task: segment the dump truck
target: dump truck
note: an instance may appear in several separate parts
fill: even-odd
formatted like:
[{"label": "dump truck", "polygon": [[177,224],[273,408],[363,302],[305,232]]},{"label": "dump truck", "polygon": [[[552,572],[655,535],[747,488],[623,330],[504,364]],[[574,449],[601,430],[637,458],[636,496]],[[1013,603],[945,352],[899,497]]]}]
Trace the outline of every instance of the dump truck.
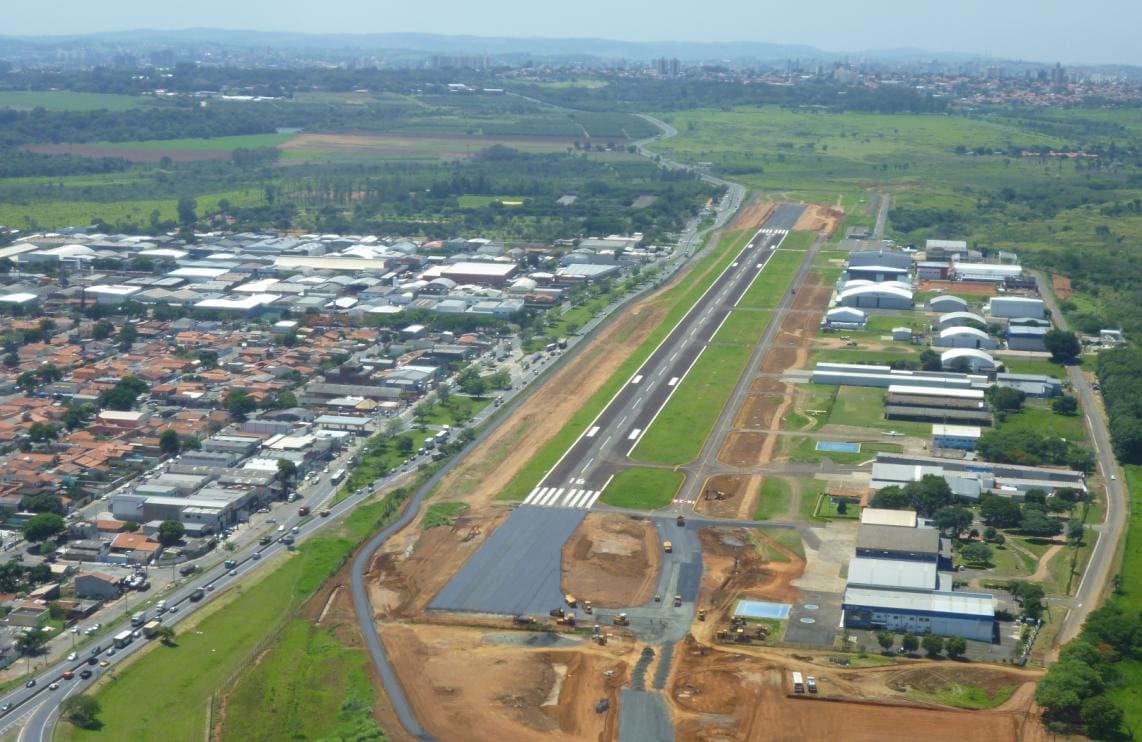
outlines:
[{"label": "dump truck", "polygon": [[805,693],[805,688],[801,672],[792,672],[792,682],[794,693]]},{"label": "dump truck", "polygon": [[675,595],[673,602],[674,607],[681,607],[683,601],[681,595]]},{"label": "dump truck", "polygon": [[685,519],[683,515],[679,514],[676,519],[676,524],[681,527],[685,527]]},{"label": "dump truck", "polygon": [[582,606],[583,604],[583,609],[586,614],[592,614],[593,610],[591,600],[584,600]]},{"label": "dump truck", "polygon": [[568,593],[569,594],[565,594],[564,599],[567,604],[572,607],[576,607],[577,603],[576,598],[572,594]]},{"label": "dump truck", "polygon": [[629,616],[625,613],[619,613],[614,616],[612,620],[614,625],[625,626],[629,626]]},{"label": "dump truck", "polygon": [[672,542],[666,539],[663,543],[663,548],[665,553],[671,553],[673,549],[672,546]]},{"label": "dump truck", "polygon": [[536,623],[536,619],[533,617],[525,615],[517,615],[513,617],[513,622],[518,625],[532,625]]},{"label": "dump truck", "polygon": [[699,609],[697,613],[697,617],[699,621],[706,621],[707,613],[706,609]]},{"label": "dump truck", "polygon": [[577,623],[575,613],[568,613],[563,616],[556,619],[556,625],[561,625],[569,627],[575,627]]},{"label": "dump truck", "polygon": [[152,620],[143,626],[143,634],[145,638],[150,639],[157,635],[162,625],[160,621],[156,620]]}]

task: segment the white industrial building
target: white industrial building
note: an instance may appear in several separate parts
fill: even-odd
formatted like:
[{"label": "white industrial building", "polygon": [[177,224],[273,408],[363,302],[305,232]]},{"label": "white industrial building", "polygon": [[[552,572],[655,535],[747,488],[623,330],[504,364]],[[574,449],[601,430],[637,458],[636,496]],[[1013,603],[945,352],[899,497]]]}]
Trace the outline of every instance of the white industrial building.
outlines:
[{"label": "white industrial building", "polygon": [[966,311],[968,306],[967,301],[958,296],[948,295],[942,295],[930,299],[928,303],[928,310],[935,312],[945,312],[943,313]]},{"label": "white industrial building", "polygon": [[903,385],[942,389],[970,389],[974,383],[985,383],[988,377],[954,373],[915,371],[903,369],[893,369],[888,366],[823,362],[818,362],[813,370],[811,378],[812,383],[878,387],[888,388],[894,385]]},{"label": "white industrial building", "polygon": [[986,349],[995,349],[998,345],[997,341],[985,332],[974,327],[966,326],[952,326],[942,330],[933,340],[933,345],[937,347]]},{"label": "white industrial building", "polygon": [[849,257],[845,275],[847,279],[861,279],[876,282],[907,281],[912,262],[909,254],[901,252],[887,250],[853,251]]},{"label": "white industrial building", "polygon": [[959,262],[954,261],[952,265],[952,272],[957,280],[979,282],[993,282],[1002,283],[1009,277],[1013,278],[1022,275],[1023,270],[1021,265]]},{"label": "white industrial building", "polygon": [[846,587],[842,603],[844,625],[848,627],[918,634],[934,634],[944,636],[956,636],[977,641],[993,642],[995,627],[995,600],[991,594],[981,593],[938,591],[925,592],[864,587]]},{"label": "white industrial building", "polygon": [[972,348],[955,348],[941,353],[941,364],[944,369],[954,369],[966,363],[970,372],[975,373],[991,371],[998,367],[993,357],[984,351]]},{"label": "white industrial building", "polygon": [[863,329],[867,322],[867,316],[864,311],[851,307],[837,307],[826,312],[822,322],[823,327],[838,329]]},{"label": "white industrial building", "polygon": [[1046,316],[1044,303],[1042,299],[1025,297],[1007,296],[1003,297],[993,297],[985,306],[984,310],[987,315],[994,318],[1004,318],[1008,319],[1019,318],[1041,319]]},{"label": "white industrial building", "polygon": [[849,281],[839,292],[836,303],[841,306],[865,308],[894,309],[910,309],[913,305],[913,292],[910,286],[896,281],[888,281],[879,283],[864,281]]},{"label": "white industrial building", "polygon": [[982,430],[979,426],[958,425],[942,423],[933,423],[932,428],[932,448],[941,448],[965,450],[974,450],[982,434]]},{"label": "white industrial building", "polygon": [[980,315],[967,311],[960,310],[946,313],[941,315],[936,322],[937,329],[942,330],[950,327],[969,326],[974,323],[984,327],[988,326],[986,320]]}]

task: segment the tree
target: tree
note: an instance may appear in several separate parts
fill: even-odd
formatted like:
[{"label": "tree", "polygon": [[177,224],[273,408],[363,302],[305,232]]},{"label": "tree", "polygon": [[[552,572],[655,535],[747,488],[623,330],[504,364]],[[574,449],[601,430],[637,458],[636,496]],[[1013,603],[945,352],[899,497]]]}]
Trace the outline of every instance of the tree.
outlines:
[{"label": "tree", "polygon": [[101,710],[101,706],[95,698],[87,695],[74,695],[66,698],[60,705],[61,716],[69,722],[80,728],[93,730],[98,729],[101,725],[97,717]]},{"label": "tree", "polygon": [[33,443],[46,442],[44,441],[53,440],[58,437],[58,431],[54,425],[47,423],[37,421],[30,426],[28,433],[29,440]]},{"label": "tree", "polygon": [[993,554],[991,547],[983,543],[971,543],[964,546],[961,550],[961,555],[966,562],[977,564],[990,564]]},{"label": "tree", "polygon": [[1056,536],[1063,532],[1064,526],[1060,519],[1048,516],[1043,509],[1025,506],[1020,524],[1020,530],[1024,533],[1032,536],[1047,537]]},{"label": "tree", "polygon": [[386,420],[384,427],[384,433],[387,438],[395,438],[404,430],[405,424],[403,419],[397,416],[393,416]]},{"label": "tree", "polygon": [[1008,590],[1021,606],[1025,616],[1035,619],[1039,618],[1044,610],[1042,602],[1045,595],[1044,587],[1038,583],[1019,581],[1011,581],[1008,585]]},{"label": "tree", "polygon": [[1051,359],[1058,363],[1071,363],[1081,354],[1081,345],[1075,333],[1056,329],[1053,329],[1044,334],[1043,341],[1045,348],[1051,355]]},{"label": "tree", "polygon": [[1057,414],[1068,416],[1076,415],[1078,411],[1078,402],[1075,397],[1067,395],[1054,399],[1051,405],[1052,411]]},{"label": "tree", "polygon": [[24,536],[29,542],[36,543],[42,542],[52,538],[65,530],[66,524],[63,518],[53,513],[40,513],[31,518],[24,526]]},{"label": "tree", "polygon": [[128,352],[138,337],[138,332],[133,324],[129,323],[123,325],[116,337],[117,343],[121,352]]},{"label": "tree", "polygon": [[54,513],[61,516],[66,515],[66,509],[60,497],[52,494],[41,494],[22,497],[20,504],[20,509],[26,512],[39,513]]},{"label": "tree", "polygon": [[929,634],[924,636],[922,643],[925,650],[929,657],[934,658],[940,655],[944,649],[944,638],[933,634]]},{"label": "tree", "polygon": [[106,340],[113,334],[115,328],[113,323],[107,320],[100,320],[94,324],[92,331],[92,339],[97,341]]},{"label": "tree", "polygon": [[908,496],[904,492],[902,488],[894,485],[883,488],[874,494],[870,500],[869,505],[874,508],[878,508],[898,510],[908,509],[910,504]]},{"label": "tree", "polygon": [[973,518],[971,511],[966,508],[958,506],[944,506],[935,512],[933,518],[937,527],[952,537],[956,537],[971,526]]},{"label": "tree", "polygon": [[911,482],[904,486],[904,491],[908,496],[912,506],[920,516],[930,517],[940,508],[950,504],[954,501],[954,497],[946,480],[941,476],[928,474],[923,476],[919,482]]},{"label": "tree", "polygon": [[425,430],[432,413],[432,405],[428,399],[426,399],[417,405],[413,412],[414,422],[421,431]]},{"label": "tree", "polygon": [[17,388],[26,393],[30,393],[35,390],[39,383],[39,377],[34,371],[23,371],[17,378],[16,382]]},{"label": "tree", "polygon": [[244,422],[247,418],[249,414],[257,409],[257,402],[254,397],[243,390],[239,389],[232,389],[224,398],[223,403],[226,409],[233,418],[240,422]]},{"label": "tree", "polygon": [[160,452],[168,456],[173,456],[178,454],[181,449],[181,442],[178,434],[176,430],[169,428],[164,430],[160,436],[159,443]]},{"label": "tree", "polygon": [[1067,525],[1066,533],[1067,539],[1071,541],[1077,546],[1082,544],[1085,533],[1085,528],[1083,522],[1076,518],[1070,520]]},{"label": "tree", "polygon": [[919,649],[920,643],[918,637],[910,633],[906,633],[901,640],[902,648],[908,653],[913,653]]},{"label": "tree", "polygon": [[940,354],[927,347],[926,349],[921,352],[919,358],[922,370],[927,371],[938,371],[942,370],[942,363]]},{"label": "tree", "polygon": [[98,402],[100,407],[114,410],[125,411],[132,409],[138,397],[142,394],[147,392],[149,388],[146,382],[132,375],[128,375],[119,380],[112,389],[101,392]]},{"label": "tree", "polygon": [[945,650],[949,657],[956,658],[963,656],[967,649],[966,640],[961,637],[949,637],[944,641]]},{"label": "tree", "polygon": [[877,642],[885,652],[889,652],[895,641],[895,636],[893,633],[886,631],[877,632]]},{"label": "tree", "polygon": [[185,527],[179,520],[163,520],[158,529],[157,537],[160,544],[165,547],[170,547],[180,542],[185,534]]},{"label": "tree", "polygon": [[29,655],[34,655],[38,653],[51,637],[47,632],[40,631],[38,628],[33,628],[20,635],[16,641],[16,646],[22,654]]},{"label": "tree", "polygon": [[1035,701],[1045,708],[1048,718],[1077,724],[1080,720],[1081,710],[1084,700],[1099,695],[1103,689],[1103,681],[1094,668],[1071,659],[1056,662],[1039,682],[1035,692]]},{"label": "tree", "polygon": [[1097,695],[1084,700],[1081,706],[1080,715],[1085,735],[1093,739],[1115,739],[1120,736],[1123,728],[1124,716],[1122,711],[1111,699],[1104,695]]},{"label": "tree", "polygon": [[3,364],[9,368],[17,368],[20,364],[20,360],[18,354],[14,351],[8,351],[3,358]]},{"label": "tree", "polygon": [[162,644],[166,646],[173,646],[176,634],[175,630],[172,626],[163,624],[158,630],[157,636],[159,637]]},{"label": "tree", "polygon": [[413,451],[414,445],[412,439],[407,436],[401,436],[396,439],[396,446],[399,453],[404,456],[408,456]]},{"label": "tree", "polygon": [[188,228],[192,227],[197,221],[197,213],[196,215],[197,202],[193,197],[185,196],[179,199],[177,203],[177,210],[178,220],[181,226]]},{"label": "tree", "polygon": [[1026,397],[1025,393],[1017,389],[1006,387],[996,386],[988,388],[986,395],[990,403],[997,411],[1004,412],[1019,412],[1022,408]]},{"label": "tree", "polygon": [[1009,498],[985,493],[980,500],[980,515],[986,525],[998,528],[1012,528],[1020,524],[1022,516],[1022,509],[1019,504]]},{"label": "tree", "polygon": [[140,528],[140,524],[137,522],[128,520],[123,522],[119,529],[120,532],[137,532]]},{"label": "tree", "polygon": [[277,475],[283,486],[283,492],[288,491],[289,484],[295,480],[297,476],[297,466],[291,459],[282,458],[277,460]]}]

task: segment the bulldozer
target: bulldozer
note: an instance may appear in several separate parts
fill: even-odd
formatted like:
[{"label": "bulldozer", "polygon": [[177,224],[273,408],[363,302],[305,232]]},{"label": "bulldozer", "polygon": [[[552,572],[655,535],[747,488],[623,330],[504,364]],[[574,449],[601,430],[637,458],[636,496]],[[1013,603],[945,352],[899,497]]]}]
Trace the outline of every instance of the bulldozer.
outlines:
[{"label": "bulldozer", "polygon": [[513,623],[517,625],[527,626],[536,624],[536,620],[534,617],[525,615],[518,615],[513,617]]},{"label": "bulldozer", "polygon": [[586,614],[592,614],[593,612],[592,604],[590,600],[584,600],[582,604],[583,609]]},{"label": "bulldozer", "polygon": [[680,513],[676,518],[676,524],[680,527],[684,527],[686,522],[685,517]]},{"label": "bulldozer", "polygon": [[556,623],[558,625],[570,627],[576,627],[576,617],[574,613],[567,613],[564,615],[557,618]]},{"label": "bulldozer", "polygon": [[566,615],[565,611],[562,607],[558,607],[549,611],[549,615],[554,618],[561,619]]},{"label": "bulldozer", "polygon": [[612,621],[614,625],[625,626],[629,626],[629,619],[626,613],[620,613],[613,616]]}]

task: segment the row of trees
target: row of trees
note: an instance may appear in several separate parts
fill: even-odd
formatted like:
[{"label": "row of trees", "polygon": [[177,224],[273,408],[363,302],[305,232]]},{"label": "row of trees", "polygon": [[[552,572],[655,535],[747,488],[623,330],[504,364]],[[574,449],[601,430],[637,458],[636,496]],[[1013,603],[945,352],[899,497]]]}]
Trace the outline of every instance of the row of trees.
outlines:
[{"label": "row of trees", "polygon": [[[944,637],[931,634],[927,634],[922,637],[907,632],[901,639],[901,648],[905,653],[914,654],[922,646],[929,657],[935,658],[946,652],[950,658],[961,658],[967,650],[967,641],[959,637]],[[877,632],[877,641],[886,654],[891,652],[896,640],[896,634],[886,631]]]},{"label": "row of trees", "polygon": [[1124,464],[1142,464],[1142,350],[1130,346],[1101,352],[1098,357],[1097,371],[1103,397],[1109,418],[1109,425],[1117,458]]}]

